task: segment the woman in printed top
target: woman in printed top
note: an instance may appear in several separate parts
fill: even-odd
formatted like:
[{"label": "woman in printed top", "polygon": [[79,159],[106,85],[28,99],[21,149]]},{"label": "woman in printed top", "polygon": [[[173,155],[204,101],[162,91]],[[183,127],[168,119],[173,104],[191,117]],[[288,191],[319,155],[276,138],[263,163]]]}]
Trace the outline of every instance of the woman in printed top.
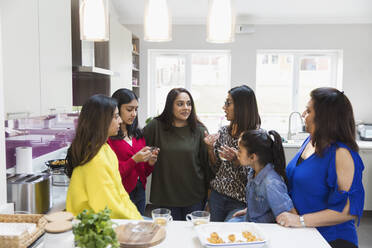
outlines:
[{"label": "woman in printed top", "polygon": [[253,169],[248,176],[246,188],[246,194],[247,208],[237,212],[233,215],[234,218],[228,221],[235,222],[244,222],[273,223],[278,215],[284,212],[290,211],[296,213],[294,209],[292,201],[288,194],[286,183],[287,181],[285,169],[286,164],[285,157],[282,145],[281,137],[276,131],[270,131],[267,133],[264,129],[246,131],[240,136],[239,141],[238,160],[242,166],[248,166]]},{"label": "woman in printed top", "polygon": [[224,221],[231,218],[232,214],[238,210],[246,208],[245,189],[247,182],[247,178],[248,174],[251,169],[240,165],[236,155],[236,151],[238,147],[238,139],[241,133],[247,130],[254,130],[260,128],[261,120],[258,111],[256,98],[253,90],[246,85],[242,85],[229,90],[223,109],[226,114],[226,119],[230,121],[230,125],[222,127],[217,134],[210,135],[206,134],[204,140],[207,145],[209,157],[215,173],[215,177],[211,182],[211,192],[209,200],[209,204],[211,215],[211,221]]},{"label": "woman in printed top", "polygon": [[150,147],[146,146],[145,140],[141,131],[138,127],[138,118],[137,114],[138,108],[138,99],[134,92],[128,89],[121,88],[117,90],[112,96],[118,103],[119,114],[122,120],[118,134],[109,138],[108,143],[116,154],[119,161],[119,170],[124,188],[129,194],[130,198],[142,215],[144,215],[145,209],[145,190],[147,178],[153,171],[153,167],[157,160],[158,150],[151,151]]},{"label": "woman in printed top", "polygon": [[355,125],[352,106],[345,93],[333,88],[317,88],[310,93],[311,98],[303,114],[305,121],[306,129],[310,134],[298,152],[287,166],[288,188],[295,207],[299,214],[283,213],[277,217],[277,222],[284,226],[295,227],[316,227],[332,247],[358,247],[358,241],[355,224],[356,218],[358,224],[363,212],[364,198],[364,189],[362,183],[362,172],[364,168],[363,162],[358,154],[358,146],[355,140]]},{"label": "woman in printed top", "polygon": [[103,210],[106,206],[113,211],[111,213],[111,218],[118,219],[143,219],[136,207],[130,199],[122,184],[118,168],[118,161],[115,154],[107,143],[108,137],[116,135],[120,127],[121,119],[119,115],[116,100],[103,95],[93,95],[83,106],[78,121],[75,137],[68,151],[67,157],[66,174],[71,178],[67,193],[66,204],[66,210],[76,215],[80,213],[85,209],[90,209],[96,212]]}]

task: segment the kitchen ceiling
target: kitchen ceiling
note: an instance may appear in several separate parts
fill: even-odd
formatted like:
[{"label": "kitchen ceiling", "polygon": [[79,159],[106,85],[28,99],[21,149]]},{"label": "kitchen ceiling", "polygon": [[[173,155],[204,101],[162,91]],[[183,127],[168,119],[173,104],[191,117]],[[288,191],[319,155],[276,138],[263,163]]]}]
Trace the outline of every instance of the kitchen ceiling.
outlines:
[{"label": "kitchen ceiling", "polygon": [[[331,24],[348,23],[352,24],[359,23],[372,23],[372,0],[235,0],[235,6],[238,24]],[[174,24],[205,24],[208,10],[208,0],[168,0],[169,7],[171,11]],[[142,24],[145,0],[111,0],[119,16],[120,22],[124,24]]]}]

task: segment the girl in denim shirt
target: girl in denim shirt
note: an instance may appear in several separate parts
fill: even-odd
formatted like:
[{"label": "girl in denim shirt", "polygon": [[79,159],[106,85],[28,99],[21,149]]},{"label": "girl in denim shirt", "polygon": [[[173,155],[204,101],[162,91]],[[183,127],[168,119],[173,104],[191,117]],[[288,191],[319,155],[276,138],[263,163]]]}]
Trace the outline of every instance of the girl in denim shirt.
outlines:
[{"label": "girl in denim shirt", "polygon": [[245,221],[249,222],[270,223],[275,222],[276,217],[283,212],[289,211],[294,212],[293,204],[288,194],[286,183],[287,181],[285,170],[285,158],[280,135],[275,131],[269,131],[268,133],[263,129],[247,131],[241,134],[238,143],[239,147],[238,158],[241,165],[250,167],[254,170],[249,173],[246,188],[246,194],[247,208],[236,212],[229,221],[234,222],[241,222]]}]

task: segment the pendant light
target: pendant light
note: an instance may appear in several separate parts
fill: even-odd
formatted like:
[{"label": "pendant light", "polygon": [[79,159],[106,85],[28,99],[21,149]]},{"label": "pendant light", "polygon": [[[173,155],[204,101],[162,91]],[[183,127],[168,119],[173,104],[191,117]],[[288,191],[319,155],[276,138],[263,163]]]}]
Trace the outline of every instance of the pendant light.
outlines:
[{"label": "pendant light", "polygon": [[171,15],[168,7],[167,0],[146,0],[145,12],[144,17],[144,40],[152,42],[164,42],[172,40],[172,30]]},{"label": "pendant light", "polygon": [[109,18],[107,0],[82,0],[80,7],[80,35],[81,40],[94,41],[109,41]]},{"label": "pendant light", "polygon": [[233,10],[232,1],[234,0],[209,0],[209,9],[207,21],[207,36],[206,41],[213,43],[228,43],[234,41],[235,23],[235,15]]}]

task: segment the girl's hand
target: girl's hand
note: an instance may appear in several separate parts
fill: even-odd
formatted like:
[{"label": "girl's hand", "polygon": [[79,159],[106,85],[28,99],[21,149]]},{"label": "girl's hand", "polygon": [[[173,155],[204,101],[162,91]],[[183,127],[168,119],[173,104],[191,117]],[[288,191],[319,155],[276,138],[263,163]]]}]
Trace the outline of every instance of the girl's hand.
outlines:
[{"label": "girl's hand", "polygon": [[150,159],[151,155],[150,147],[146,146],[144,147],[134,155],[133,154],[132,159],[137,163],[142,162],[146,162]]},{"label": "girl's hand", "polygon": [[220,147],[219,151],[219,155],[222,160],[226,160],[232,162],[236,161],[237,159],[237,150],[235,148],[231,147],[229,147],[224,145]]},{"label": "girl's hand", "polygon": [[209,149],[213,149],[213,147],[216,141],[219,137],[219,133],[213,134],[208,134],[206,130],[204,133],[205,137],[204,136],[204,141],[208,148]]},{"label": "girl's hand", "polygon": [[300,216],[299,215],[288,212],[284,212],[280,214],[279,214],[276,218],[277,223],[282,226],[287,227],[302,227],[300,220]]},{"label": "girl's hand", "polygon": [[150,163],[148,164],[152,166],[157,162],[157,158],[160,151],[160,148],[156,148],[152,150],[148,163]]},{"label": "girl's hand", "polygon": [[240,210],[234,213],[232,217],[237,217],[246,215],[247,211],[247,208],[246,208],[242,210]]}]

